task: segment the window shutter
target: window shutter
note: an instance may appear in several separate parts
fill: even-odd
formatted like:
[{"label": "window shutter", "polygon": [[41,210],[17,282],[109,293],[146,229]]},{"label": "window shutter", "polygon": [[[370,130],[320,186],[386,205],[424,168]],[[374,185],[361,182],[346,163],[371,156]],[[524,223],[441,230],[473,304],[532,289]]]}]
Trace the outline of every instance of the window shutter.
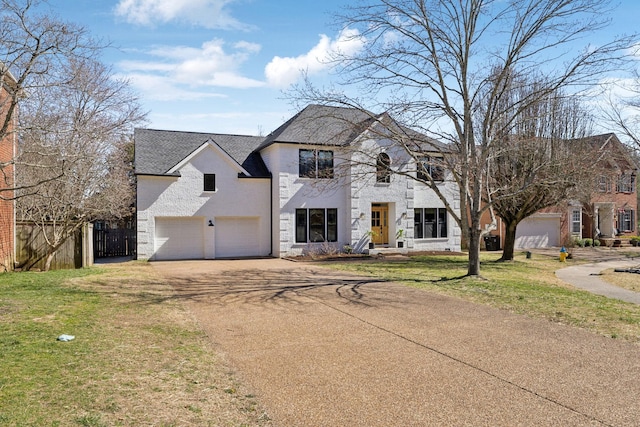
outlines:
[{"label": "window shutter", "polygon": [[618,212],[617,225],[617,229],[618,233],[622,232],[624,228],[624,214],[620,212]]}]

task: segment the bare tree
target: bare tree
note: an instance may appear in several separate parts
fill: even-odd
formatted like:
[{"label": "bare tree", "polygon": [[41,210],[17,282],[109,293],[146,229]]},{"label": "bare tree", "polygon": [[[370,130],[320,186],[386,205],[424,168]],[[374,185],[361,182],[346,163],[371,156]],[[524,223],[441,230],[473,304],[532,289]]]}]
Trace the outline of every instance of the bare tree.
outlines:
[{"label": "bare tree", "polygon": [[609,85],[610,90],[601,110],[602,117],[609,127],[622,137],[628,145],[632,146],[636,151],[640,150],[640,71],[636,68],[629,79],[623,80],[615,80],[613,85]]},{"label": "bare tree", "polygon": [[[62,21],[51,14],[36,10],[44,4],[39,0],[0,0],[0,80],[7,90],[0,92],[0,140],[11,137],[14,132],[19,132],[19,127],[15,126],[18,106],[28,102],[32,104],[37,100],[37,93],[50,89],[54,90],[62,88],[73,78],[63,72],[68,66],[69,61],[80,61],[93,58],[105,47],[91,38],[85,29],[72,23]],[[11,199],[16,194],[25,194],[25,192],[13,193],[18,188],[25,189],[26,183],[18,185],[11,180],[12,173],[7,173],[16,162],[15,158],[0,164],[0,177],[5,185],[0,185],[0,199]],[[60,168],[45,174],[47,180],[60,178],[63,172]],[[48,169],[59,166],[47,162],[41,162],[41,167]],[[30,189],[34,192],[39,182],[30,182]],[[30,162],[40,162],[35,157]],[[32,167],[36,163],[31,163],[27,166]]]},{"label": "bare tree", "polygon": [[[21,153],[18,160],[17,176],[22,188],[18,198],[18,217],[36,225],[46,241],[46,258],[45,270],[49,268],[55,253],[74,232],[87,222],[98,219],[120,218],[132,213],[133,197],[130,156],[132,127],[144,118],[135,95],[131,91],[127,82],[114,77],[111,70],[98,61],[86,59],[69,61],[62,71],[69,79],[64,86],[44,87],[31,93],[21,109]],[[64,179],[55,179],[60,172]],[[37,191],[31,191],[36,185]]]},{"label": "bare tree", "polygon": [[[526,103],[518,114],[508,109],[519,108],[519,103],[544,84],[544,78],[513,74],[510,79],[509,87],[501,101],[506,106],[499,108],[506,113],[502,124],[496,119],[493,153],[488,159],[487,190],[484,195],[486,204],[503,220],[505,228],[502,261],[513,260],[517,226],[524,219],[545,208],[560,204],[570,198],[577,199],[579,190],[588,185],[593,185],[594,181],[588,167],[593,157],[592,149],[581,139],[591,133],[591,121],[589,112],[581,105],[577,96],[568,96],[558,89],[533,103]],[[487,113],[481,108],[477,114],[483,116]]]},{"label": "bare tree", "polygon": [[[499,142],[497,128],[514,121],[528,108],[563,87],[570,87],[575,93],[590,87],[606,72],[623,66],[627,57],[626,48],[633,43],[635,37],[623,37],[595,46],[584,43],[584,50],[576,49],[576,44],[586,36],[606,26],[607,3],[600,0],[373,0],[360,2],[338,18],[342,26],[360,31],[356,35],[365,48],[351,55],[337,53],[338,74],[345,77],[343,84],[359,89],[358,97],[334,89],[319,90],[308,85],[297,88],[296,99],[300,101],[344,105],[386,111],[406,127],[443,142],[444,150],[434,144],[429,148],[438,151],[460,189],[460,208],[457,215],[448,198],[439,194],[448,211],[461,227],[469,249],[468,275],[480,275],[481,216],[496,201],[495,197],[487,203],[489,164]],[[508,102],[510,80],[513,72],[524,75],[544,73],[544,82],[514,104]],[[389,132],[400,147],[406,146],[407,135],[400,132]],[[438,193],[437,185],[428,179],[432,189]],[[520,191],[525,192],[531,186],[527,185]]]}]

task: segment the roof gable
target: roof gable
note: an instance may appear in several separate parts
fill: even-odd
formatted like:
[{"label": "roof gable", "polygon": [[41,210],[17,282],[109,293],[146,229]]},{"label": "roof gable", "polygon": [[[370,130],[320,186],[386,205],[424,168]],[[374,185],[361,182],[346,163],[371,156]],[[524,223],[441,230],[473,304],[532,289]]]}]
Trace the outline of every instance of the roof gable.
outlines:
[{"label": "roof gable", "polygon": [[195,157],[203,151],[208,148],[212,149],[220,156],[237,169],[239,173],[241,173],[247,176],[250,176],[249,172],[248,172],[234,159],[227,153],[217,144],[213,140],[209,139],[209,140],[199,147],[173,167],[166,173],[173,174],[177,173],[183,166],[191,161]]},{"label": "roof gable", "polygon": [[607,133],[581,138],[575,141],[589,144],[597,155],[595,161],[600,167],[604,167],[612,170],[629,171],[634,171],[638,169],[636,165],[629,147],[624,144],[620,141],[615,133]]},{"label": "roof gable", "polygon": [[137,175],[176,175],[176,167],[210,141],[214,143],[222,153],[239,165],[239,170],[253,177],[268,177],[269,173],[261,157],[254,151],[265,138],[261,137],[204,133],[143,129],[136,129],[134,134],[135,146],[135,170]]}]

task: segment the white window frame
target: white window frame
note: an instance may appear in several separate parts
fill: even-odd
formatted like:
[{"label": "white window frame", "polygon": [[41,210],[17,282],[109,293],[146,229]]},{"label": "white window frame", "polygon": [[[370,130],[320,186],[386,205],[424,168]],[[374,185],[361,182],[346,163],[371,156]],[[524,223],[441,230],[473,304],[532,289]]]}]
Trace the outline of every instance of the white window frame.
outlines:
[{"label": "white window frame", "polygon": [[571,234],[578,235],[582,234],[581,233],[582,227],[582,213],[581,209],[572,209],[571,214]]}]

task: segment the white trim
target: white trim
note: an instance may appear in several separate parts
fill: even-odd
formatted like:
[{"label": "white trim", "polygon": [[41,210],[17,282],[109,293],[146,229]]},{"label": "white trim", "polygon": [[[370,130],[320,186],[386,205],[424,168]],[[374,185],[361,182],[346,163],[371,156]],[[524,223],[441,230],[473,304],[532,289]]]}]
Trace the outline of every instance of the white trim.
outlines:
[{"label": "white trim", "polygon": [[186,164],[190,162],[193,158],[201,152],[208,147],[212,148],[219,154],[228,162],[234,166],[238,171],[248,176],[251,176],[245,169],[224,150],[217,144],[211,138],[203,144],[192,152],[167,172],[169,174],[176,172]]},{"label": "white trim", "polygon": [[[15,189],[13,195],[13,219],[13,244],[12,253],[10,254],[12,263],[11,270],[15,268],[16,264],[17,252],[17,199],[15,196]],[[18,124],[18,112],[14,111],[12,129],[12,138],[13,160],[17,158],[17,133],[16,129]],[[13,169],[12,186],[16,188],[16,166],[14,162]],[[8,69],[7,69],[9,76],[16,80]]]}]

